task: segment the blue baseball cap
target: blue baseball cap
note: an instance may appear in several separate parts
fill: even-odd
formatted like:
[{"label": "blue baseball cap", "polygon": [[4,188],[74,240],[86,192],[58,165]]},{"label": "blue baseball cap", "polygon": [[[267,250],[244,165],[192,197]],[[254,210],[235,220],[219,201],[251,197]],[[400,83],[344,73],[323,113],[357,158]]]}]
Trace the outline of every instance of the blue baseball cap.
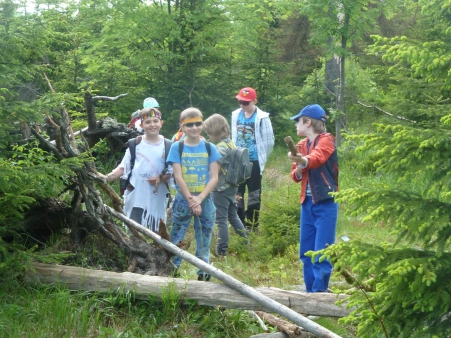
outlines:
[{"label": "blue baseball cap", "polygon": [[326,114],[323,108],[317,104],[312,104],[314,105],[309,105],[305,107],[296,115],[290,118],[290,120],[298,120],[301,116],[305,116],[326,122]]},{"label": "blue baseball cap", "polygon": [[143,109],[148,108],[158,108],[160,107],[158,103],[155,98],[151,97],[149,97],[145,99],[143,103]]}]

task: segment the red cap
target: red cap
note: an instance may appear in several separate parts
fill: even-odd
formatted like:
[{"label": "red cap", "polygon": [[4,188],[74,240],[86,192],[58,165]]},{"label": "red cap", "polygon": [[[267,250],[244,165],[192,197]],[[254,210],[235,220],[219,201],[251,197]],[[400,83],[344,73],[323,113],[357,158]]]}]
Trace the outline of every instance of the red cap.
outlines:
[{"label": "red cap", "polygon": [[239,100],[245,101],[249,101],[249,102],[257,98],[257,96],[256,92],[253,88],[249,87],[246,87],[241,89],[236,97]]}]

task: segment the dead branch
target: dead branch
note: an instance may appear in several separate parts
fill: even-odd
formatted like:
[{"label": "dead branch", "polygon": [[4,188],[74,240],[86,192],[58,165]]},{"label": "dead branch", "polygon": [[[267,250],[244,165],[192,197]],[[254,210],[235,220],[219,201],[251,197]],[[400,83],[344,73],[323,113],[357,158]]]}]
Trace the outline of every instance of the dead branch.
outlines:
[{"label": "dead branch", "polygon": [[[73,130],[71,125],[69,116],[66,110],[63,105],[62,110],[64,113],[62,116],[67,127],[68,128],[64,130],[70,135],[70,140],[72,144],[73,147],[77,147],[75,145],[75,138]],[[52,85],[51,85],[50,81],[47,76],[45,72],[43,74],[51,91],[54,92],[55,92]]]},{"label": "dead branch", "polygon": [[[368,105],[361,102],[361,100],[355,97],[350,97],[353,99],[359,104],[365,107],[366,108],[371,108],[376,109],[381,112],[391,117],[393,117],[400,120],[404,120],[413,123],[417,123],[416,121],[408,119],[402,116],[396,116],[382,109],[375,105]],[[329,90],[326,84],[322,83],[323,86],[328,93],[335,97],[337,97],[337,94]]]},{"label": "dead branch", "polygon": [[101,96],[96,96],[92,97],[92,99],[94,102],[101,101],[116,101],[128,95],[128,93],[124,93],[126,94],[121,94],[115,97]]},{"label": "dead branch", "polygon": [[300,327],[295,325],[275,316],[265,312],[260,311],[256,311],[256,314],[263,318],[267,323],[274,327],[277,327],[278,331],[285,332],[291,338],[298,338],[309,337],[311,336]]},{"label": "dead branch", "polygon": [[31,132],[39,141],[42,146],[46,149],[50,151],[54,154],[56,158],[60,160],[64,159],[63,155],[52,145],[50,141],[48,141],[33,128],[30,128]]},{"label": "dead branch", "polygon": [[91,92],[86,91],[84,97],[88,120],[88,130],[92,130],[96,129],[97,125],[96,121],[97,121],[95,113],[95,102],[102,100],[103,101],[116,101],[128,95],[127,93],[123,94],[121,94],[115,97],[101,96],[92,96]]},{"label": "dead branch", "polygon": [[397,119],[407,121],[413,123],[417,123],[416,121],[408,119],[402,116],[395,116],[395,115],[383,110],[375,105],[367,105],[358,100],[357,99],[357,103],[367,108],[372,108],[376,109],[381,112],[391,117],[393,117]]},{"label": "dead branch", "polygon": [[55,128],[56,132],[55,143],[58,150],[63,153],[63,152],[64,151],[63,157],[65,155],[67,155],[64,150],[62,144],[61,136],[61,132],[60,127],[52,118],[47,112],[44,112],[45,115],[47,119],[46,122],[50,124]]}]

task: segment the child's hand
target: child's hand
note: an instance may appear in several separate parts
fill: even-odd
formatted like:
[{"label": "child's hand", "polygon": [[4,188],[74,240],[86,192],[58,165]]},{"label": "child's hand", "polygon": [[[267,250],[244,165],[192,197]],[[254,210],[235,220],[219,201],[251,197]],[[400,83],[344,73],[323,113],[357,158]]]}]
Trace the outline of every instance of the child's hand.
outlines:
[{"label": "child's hand", "polygon": [[147,178],[147,182],[148,182],[152,185],[154,185],[160,182],[160,178],[158,175],[157,177]]},{"label": "child's hand", "polygon": [[296,156],[291,155],[291,151],[290,153],[289,151],[288,156],[292,162],[295,162],[304,165],[307,163],[307,159],[306,158],[302,156],[303,155],[299,153],[298,152]]},{"label": "child's hand", "polygon": [[200,216],[202,214],[202,210],[201,205],[198,205],[198,206],[191,208],[190,209],[194,216]]},{"label": "child's hand", "polygon": [[190,196],[189,199],[189,205],[190,209],[196,207],[196,206],[200,206],[203,200],[200,196]]}]

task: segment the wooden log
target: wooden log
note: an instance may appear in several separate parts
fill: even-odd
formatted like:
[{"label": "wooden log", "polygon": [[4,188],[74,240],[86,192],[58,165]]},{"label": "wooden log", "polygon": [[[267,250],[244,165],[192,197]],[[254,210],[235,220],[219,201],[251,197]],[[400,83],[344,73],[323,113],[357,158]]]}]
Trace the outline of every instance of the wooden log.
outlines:
[{"label": "wooden log", "polygon": [[[109,271],[88,269],[70,266],[34,263],[32,269],[26,272],[25,279],[29,282],[46,284],[59,283],[66,285],[69,289],[105,293],[111,293],[121,288],[125,291],[134,291],[137,299],[147,299],[151,296],[160,297],[171,283],[180,294],[184,302],[188,303],[189,300],[195,300],[197,304],[205,306],[260,311],[272,311],[265,306],[254,300],[223,284],[212,282],[204,282],[166,277],[143,275],[128,272],[118,273]],[[345,299],[347,295],[338,295],[327,293],[305,293],[290,291],[274,288],[263,287],[252,289],[279,303],[284,305],[297,312],[309,315],[336,317],[342,317],[348,315],[351,311],[333,304],[339,299]]]},{"label": "wooden log", "polygon": [[268,312],[274,312],[290,320],[294,323],[302,327],[320,337],[335,338],[339,338],[340,336],[305,317],[284,305],[275,301],[269,297],[261,293],[212,266],[174,245],[148,229],[133,221],[106,205],[104,206],[108,212],[131,227],[144,234],[149,237],[168,251],[184,259],[195,266],[214,277],[222,281],[233,289],[254,300],[268,309]]}]

